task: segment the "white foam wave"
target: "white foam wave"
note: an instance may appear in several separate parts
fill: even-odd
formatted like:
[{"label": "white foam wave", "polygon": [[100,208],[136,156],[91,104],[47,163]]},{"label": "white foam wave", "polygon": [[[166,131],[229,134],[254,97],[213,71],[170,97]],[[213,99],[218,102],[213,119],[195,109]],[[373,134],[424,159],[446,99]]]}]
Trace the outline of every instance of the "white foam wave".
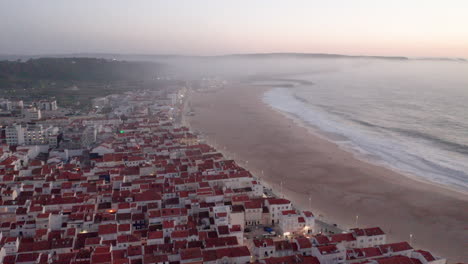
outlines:
[{"label": "white foam wave", "polygon": [[[384,135],[381,131],[366,129],[360,129],[355,126],[349,126],[333,118],[325,112],[315,108],[309,104],[296,98],[291,89],[283,88],[273,88],[264,94],[263,101],[272,107],[288,115],[293,118],[297,118],[306,125],[317,127],[323,132],[339,135],[346,138],[347,140],[333,141],[341,147],[356,154],[358,158],[385,166],[403,173],[411,177],[416,177],[420,180],[427,180],[435,183],[444,185],[463,192],[468,192],[468,184],[467,177],[468,167],[465,165],[446,157],[441,151],[426,145],[421,145],[421,142],[402,141],[402,139],[393,137],[390,135]],[[328,141],[332,138],[327,137]]]}]

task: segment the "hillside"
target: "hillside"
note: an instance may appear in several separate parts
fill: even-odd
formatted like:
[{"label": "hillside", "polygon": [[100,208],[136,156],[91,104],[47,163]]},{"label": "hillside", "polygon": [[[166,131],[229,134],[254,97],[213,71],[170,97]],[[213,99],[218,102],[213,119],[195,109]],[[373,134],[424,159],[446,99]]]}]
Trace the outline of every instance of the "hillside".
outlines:
[{"label": "hillside", "polygon": [[0,96],[9,98],[34,99],[55,96],[61,106],[82,108],[89,106],[90,99],[109,94],[149,86],[157,88],[163,81],[154,81],[155,77],[163,68],[161,64],[146,62],[133,62],[90,58],[40,58],[23,61],[0,61]]}]

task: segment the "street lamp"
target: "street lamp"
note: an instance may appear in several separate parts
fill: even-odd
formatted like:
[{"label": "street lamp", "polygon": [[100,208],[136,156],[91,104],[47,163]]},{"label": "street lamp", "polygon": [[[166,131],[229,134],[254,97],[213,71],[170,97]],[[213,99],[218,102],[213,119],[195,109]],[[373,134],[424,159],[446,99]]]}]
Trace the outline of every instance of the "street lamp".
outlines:
[{"label": "street lamp", "polygon": [[356,215],[356,220],[355,225],[357,229],[358,227],[358,223],[359,215]]},{"label": "street lamp", "polygon": [[283,181],[281,181],[280,184],[280,190],[282,198],[284,198],[283,191]]}]

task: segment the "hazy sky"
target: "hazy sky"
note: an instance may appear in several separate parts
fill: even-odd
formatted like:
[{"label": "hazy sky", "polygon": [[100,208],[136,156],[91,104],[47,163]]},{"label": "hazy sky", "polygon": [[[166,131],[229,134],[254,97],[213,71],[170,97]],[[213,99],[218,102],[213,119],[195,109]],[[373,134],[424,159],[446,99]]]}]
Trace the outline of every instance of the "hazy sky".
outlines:
[{"label": "hazy sky", "polygon": [[165,54],[210,55],[234,53],[280,52],[342,53],[341,54],[468,57],[468,0],[282,0],[108,0],[0,0],[0,54],[29,54],[89,52]]}]

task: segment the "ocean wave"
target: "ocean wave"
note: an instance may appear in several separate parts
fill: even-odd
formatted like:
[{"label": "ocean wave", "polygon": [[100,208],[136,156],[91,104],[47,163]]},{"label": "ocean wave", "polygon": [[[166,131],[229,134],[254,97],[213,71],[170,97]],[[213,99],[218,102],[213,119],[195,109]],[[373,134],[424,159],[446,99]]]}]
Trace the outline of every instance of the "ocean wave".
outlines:
[{"label": "ocean wave", "polygon": [[453,151],[462,154],[468,154],[468,146],[454,142],[448,141],[433,135],[425,133],[418,131],[400,128],[394,127],[388,127],[370,123],[366,121],[350,118],[349,120],[356,123],[367,127],[374,128],[396,132],[412,138],[418,139],[422,139],[426,140],[431,143],[437,144],[445,149],[449,151]]},{"label": "ocean wave", "polygon": [[[345,122],[341,122],[313,105],[310,101],[297,95],[289,88],[273,88],[265,94],[263,100],[274,108],[297,118],[307,125],[318,128],[322,131],[338,135],[348,140],[334,142],[354,153],[360,158],[389,167],[398,171],[415,176],[421,179],[448,186],[464,191],[468,191],[468,167],[460,162],[451,159],[445,154],[451,151],[464,155],[468,153],[468,147],[454,142],[450,142],[432,135],[407,129],[383,126],[343,115],[349,121],[358,124],[362,129],[355,126],[347,126]],[[419,140],[423,140],[442,146],[443,151],[428,144],[422,145]],[[402,135],[407,138],[391,136],[382,131],[392,132]],[[371,156],[372,160],[367,159]]]},{"label": "ocean wave", "polygon": [[468,154],[468,146],[445,140],[436,136],[418,131],[411,130],[399,128],[385,128],[399,133],[401,133],[414,138],[420,138],[438,144],[446,149],[450,151],[453,151],[462,154]]}]

